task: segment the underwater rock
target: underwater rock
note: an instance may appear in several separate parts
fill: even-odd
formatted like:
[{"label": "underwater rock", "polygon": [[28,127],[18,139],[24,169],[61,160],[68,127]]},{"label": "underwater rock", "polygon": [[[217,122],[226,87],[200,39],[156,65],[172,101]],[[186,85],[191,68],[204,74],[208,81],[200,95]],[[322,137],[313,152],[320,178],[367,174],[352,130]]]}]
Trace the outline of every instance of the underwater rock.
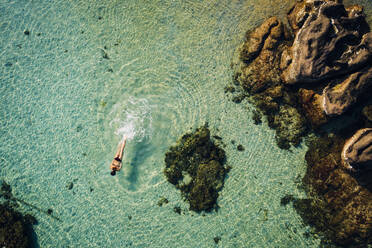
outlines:
[{"label": "underwater rock", "polygon": [[289,23],[294,30],[295,36],[292,47],[283,54],[281,66],[283,70],[282,77],[283,81],[288,84],[303,83],[314,83],[329,78],[346,74],[362,67],[366,65],[372,56],[372,33],[369,32],[369,27],[365,20],[362,7],[355,5],[345,9],[344,5],[333,1],[309,0],[298,3],[288,14]]},{"label": "underwater rock", "polygon": [[332,87],[328,86],[324,89],[322,97],[322,106],[326,114],[332,116],[336,115],[340,115],[347,111],[351,106],[355,104],[360,96],[366,93],[368,89],[370,89],[372,85],[372,67],[360,71],[352,74],[347,77],[343,82]]},{"label": "underwater rock", "polygon": [[372,128],[366,128],[357,131],[345,144],[343,148],[341,156],[342,156],[342,160],[343,164],[347,169],[360,168],[362,169],[364,167],[368,169],[367,166],[371,169],[372,163]]},{"label": "underwater rock", "polygon": [[181,191],[183,196],[190,204],[190,210],[197,211],[209,211],[216,205],[216,201],[218,197],[218,191],[222,189],[224,183],[224,179],[228,169],[223,166],[225,162],[225,151],[213,143],[210,137],[210,130],[205,126],[197,129],[195,132],[185,134],[178,140],[176,145],[171,147],[165,155],[165,166],[164,173],[168,181],[176,186]]},{"label": "underwater rock", "polygon": [[309,165],[304,179],[305,184],[308,186],[308,194],[313,197],[307,200],[312,204],[307,204],[308,208],[306,212],[307,223],[312,225],[332,240],[339,244],[346,245],[354,245],[372,243],[372,193],[366,188],[360,185],[356,178],[349,174],[349,171],[343,168],[340,154],[343,146],[344,140],[336,137],[331,138],[325,137],[315,139],[310,145],[305,157],[308,164]]},{"label": "underwater rock", "polygon": [[370,122],[372,122],[372,105],[367,105],[369,106],[365,106],[362,111],[363,116]]},{"label": "underwater rock", "polygon": [[299,101],[303,110],[304,113],[307,119],[310,123],[313,128],[316,128],[328,122],[328,119],[323,110],[321,106],[321,95],[315,93],[315,91],[306,89],[300,89],[298,93],[299,93]]},{"label": "underwater rock", "polygon": [[161,207],[162,206],[165,204],[168,204],[169,202],[167,198],[163,197],[161,197],[158,201],[157,205]]},{"label": "underwater rock", "polygon": [[[274,115],[273,120],[271,126],[275,128],[276,132],[276,137],[278,145],[282,148],[287,149],[289,148],[289,143],[295,145],[299,144],[303,135],[305,131],[305,123],[304,119],[301,115],[296,108],[288,105],[281,105],[278,114]],[[288,145],[285,144],[288,143]]]},{"label": "underwater rock", "polygon": [[0,204],[0,246],[10,248],[18,248],[29,247],[31,243],[32,224],[35,224],[35,218],[28,216],[24,216],[5,203],[6,204]]},{"label": "underwater rock", "polygon": [[244,151],[245,149],[243,145],[239,144],[237,147],[237,150],[240,151]]},{"label": "underwater rock", "polygon": [[243,62],[238,70],[240,70],[236,75],[236,79],[245,90],[249,92],[259,92],[270,86],[280,83],[280,70],[279,66],[280,58],[280,52],[286,44],[285,42],[290,39],[289,33],[284,25],[275,17],[271,17],[264,22],[261,26],[252,31],[247,33],[247,41],[243,43],[243,44],[239,51],[240,55],[240,60]]}]

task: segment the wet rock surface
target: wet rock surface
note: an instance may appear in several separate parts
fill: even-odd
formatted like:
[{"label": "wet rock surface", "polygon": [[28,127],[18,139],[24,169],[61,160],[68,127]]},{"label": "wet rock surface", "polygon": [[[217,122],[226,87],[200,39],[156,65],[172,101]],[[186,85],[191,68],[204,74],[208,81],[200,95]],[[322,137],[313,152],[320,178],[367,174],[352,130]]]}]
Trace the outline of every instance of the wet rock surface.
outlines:
[{"label": "wet rock surface", "polygon": [[372,128],[366,128],[357,131],[345,144],[342,151],[341,155],[343,164],[347,169],[351,169],[372,170]]},{"label": "wet rock surface", "polygon": [[361,6],[353,5],[345,8],[341,1],[323,0],[308,0],[297,2],[288,13],[289,32],[282,22],[274,17],[268,18],[262,25],[247,33],[245,42],[236,51],[232,64],[235,88],[225,94],[239,94],[240,103],[245,98],[257,108],[258,112],[266,116],[269,127],[275,129],[277,143],[280,148],[287,149],[300,143],[302,138],[310,132],[315,134],[306,155],[308,167],[306,175],[303,181],[309,197],[308,199],[284,199],[283,204],[291,202],[306,223],[313,226],[328,239],[340,245],[363,247],[372,242],[372,165],[372,140],[370,132],[357,130],[370,130],[372,126],[372,112],[370,96],[372,85],[372,36]]},{"label": "wet rock surface", "polygon": [[165,156],[165,166],[164,173],[168,181],[173,184],[181,191],[183,196],[190,204],[190,210],[197,211],[209,211],[216,206],[216,201],[218,197],[218,193],[222,188],[224,184],[224,179],[228,171],[224,166],[225,160],[225,152],[211,140],[210,130],[205,126],[195,130],[195,132],[185,134],[178,140],[176,145],[171,147]]},{"label": "wet rock surface", "polygon": [[327,86],[323,91],[322,100],[323,108],[326,114],[332,116],[336,115],[340,115],[346,112],[349,108],[355,104],[360,96],[371,90],[372,82],[372,66],[370,68],[354,73],[347,77],[343,82],[332,87]]},{"label": "wet rock surface", "polygon": [[240,49],[239,54],[240,59],[243,63],[240,68],[240,73],[236,75],[236,79],[244,89],[250,92],[260,92],[268,87],[280,83],[280,70],[279,66],[280,58],[280,50],[287,44],[283,41],[290,40],[289,34],[284,25],[275,17],[273,17],[268,19],[261,25],[253,31],[247,33],[247,42],[244,43]]},{"label": "wet rock surface", "polygon": [[292,45],[288,52],[287,58],[282,58],[288,61],[288,67],[284,66],[282,76],[284,82],[288,84],[305,83],[316,83],[322,80],[345,74],[366,65],[371,58],[372,46],[372,35],[369,31],[368,25],[365,21],[362,8],[356,5],[346,9],[343,4],[332,1],[303,1],[293,8],[289,14],[289,22],[294,29],[295,37]]}]

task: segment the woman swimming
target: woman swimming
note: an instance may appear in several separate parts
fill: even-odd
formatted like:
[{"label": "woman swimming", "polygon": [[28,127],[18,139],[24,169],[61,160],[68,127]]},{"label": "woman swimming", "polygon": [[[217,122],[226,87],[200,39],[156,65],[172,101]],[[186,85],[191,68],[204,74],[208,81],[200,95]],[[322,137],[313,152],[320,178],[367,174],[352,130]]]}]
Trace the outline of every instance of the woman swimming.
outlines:
[{"label": "woman swimming", "polygon": [[122,141],[121,146],[118,147],[118,150],[113,160],[110,165],[111,174],[112,176],[116,175],[116,171],[118,171],[120,170],[122,166],[122,162],[123,152],[125,147],[126,141],[127,138],[124,135],[123,142]]}]

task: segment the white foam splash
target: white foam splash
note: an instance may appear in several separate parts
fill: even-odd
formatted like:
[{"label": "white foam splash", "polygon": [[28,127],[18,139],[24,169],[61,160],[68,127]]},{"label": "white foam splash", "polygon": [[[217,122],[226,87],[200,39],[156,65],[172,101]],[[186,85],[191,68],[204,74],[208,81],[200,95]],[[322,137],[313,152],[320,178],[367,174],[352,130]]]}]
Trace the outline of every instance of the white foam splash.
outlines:
[{"label": "white foam splash", "polygon": [[112,110],[109,115],[113,119],[109,124],[111,128],[115,129],[115,134],[121,137],[121,141],[125,136],[129,140],[141,141],[145,138],[150,138],[152,133],[152,124],[151,107],[147,100],[148,99],[137,99],[133,97],[129,97],[126,101],[118,103],[114,105]]}]

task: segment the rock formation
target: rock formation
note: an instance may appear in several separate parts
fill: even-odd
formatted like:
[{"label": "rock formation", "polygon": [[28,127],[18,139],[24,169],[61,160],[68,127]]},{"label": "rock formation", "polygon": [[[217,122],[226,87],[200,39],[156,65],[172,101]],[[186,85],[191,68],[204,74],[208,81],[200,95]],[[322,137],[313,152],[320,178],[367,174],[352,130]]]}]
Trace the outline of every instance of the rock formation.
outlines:
[{"label": "rock formation", "polygon": [[261,25],[251,32],[247,32],[247,42],[244,43],[240,49],[240,58],[244,63],[241,69],[241,74],[237,78],[244,89],[250,92],[259,92],[280,82],[280,71],[279,67],[280,57],[280,47],[285,46],[285,41],[290,39],[289,33],[284,25],[275,17],[273,17],[268,19]]},{"label": "rock formation", "polygon": [[372,170],[372,128],[366,128],[357,131],[345,144],[343,148],[341,156],[342,156],[342,161],[344,166],[348,169],[355,169],[353,168],[362,169],[368,169]]},{"label": "rock formation", "polygon": [[316,83],[326,79],[333,78],[353,71],[365,66],[372,56],[372,36],[365,21],[362,8],[356,5],[346,9],[344,8],[343,4],[331,1],[320,1],[308,0],[296,5],[289,13],[289,22],[294,29],[295,35],[293,44],[282,59],[288,63],[282,63],[283,74],[282,75],[283,81],[288,84],[305,83]]},{"label": "rock formation", "polygon": [[344,170],[340,154],[345,140],[337,138],[324,137],[315,140],[311,143],[305,158],[309,165],[305,176],[304,181],[308,187],[308,194],[314,198],[310,198],[310,203],[305,214],[309,223],[327,235],[327,237],[338,243],[348,247],[352,245],[359,245],[356,247],[367,247],[367,244],[372,242],[372,194],[370,190],[372,183],[370,179],[362,186],[358,180],[351,175],[349,170]]},{"label": "rock formation", "polygon": [[370,90],[372,85],[372,67],[359,71],[352,74],[346,78],[343,82],[336,85],[332,87],[327,86],[324,90],[322,95],[323,99],[322,106],[326,114],[332,116],[341,115],[357,102],[361,95],[366,94],[367,90]]},{"label": "rock formation", "polygon": [[307,224],[313,225],[328,238],[339,244],[361,246],[372,243],[372,106],[364,106],[368,100],[371,105],[370,94],[372,87],[372,36],[361,6],[355,5],[345,8],[341,0],[303,0],[296,3],[287,16],[291,32],[275,17],[270,17],[262,25],[247,33],[246,40],[237,50],[239,61],[233,61],[234,78],[237,89],[226,91],[235,94],[241,90],[239,98],[245,97],[252,103],[267,117],[268,125],[276,130],[276,137],[279,147],[286,149],[290,148],[290,144],[297,145],[308,130],[321,135],[332,133],[326,138],[317,138],[312,142],[306,155],[308,169],[304,179],[309,199],[292,200],[293,204]]},{"label": "rock formation", "polygon": [[189,201],[191,210],[199,212],[204,210],[209,211],[216,205],[216,201],[218,197],[218,193],[223,187],[225,175],[227,174],[228,169],[223,166],[225,162],[225,152],[211,141],[209,128],[202,127],[197,129],[193,134],[189,133],[182,136],[178,141],[176,145],[171,147],[165,156],[165,162],[166,166],[164,172],[168,181],[180,189],[185,199]]}]

